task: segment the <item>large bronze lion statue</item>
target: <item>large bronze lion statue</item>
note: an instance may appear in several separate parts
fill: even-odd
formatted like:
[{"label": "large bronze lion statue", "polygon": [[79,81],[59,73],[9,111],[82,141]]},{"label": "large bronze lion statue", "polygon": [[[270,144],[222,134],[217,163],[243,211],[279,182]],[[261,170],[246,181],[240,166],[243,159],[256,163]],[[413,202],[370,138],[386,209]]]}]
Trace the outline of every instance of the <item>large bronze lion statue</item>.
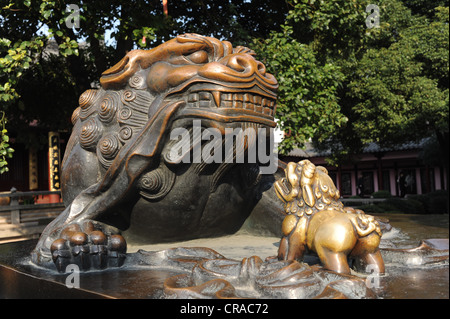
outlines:
[{"label": "large bronze lion statue", "polygon": [[[231,154],[224,152],[227,157],[221,162],[208,160],[207,156],[198,161],[183,161],[199,148],[202,155],[216,155],[215,150],[206,141],[203,132],[208,129],[224,136],[228,129],[253,130],[269,130],[275,126],[274,116],[278,84],[274,76],[266,72],[265,66],[255,59],[253,50],[243,47],[233,47],[229,42],[193,34],[185,34],[177,37],[150,50],[133,50],[112,68],[104,72],[100,80],[101,88],[88,90],[80,96],[79,105],[71,116],[74,127],[63,158],[61,180],[63,200],[67,208],[44,231],[32,255],[35,263],[52,267],[52,260],[61,272],[68,263],[79,263],[81,269],[104,268],[110,265],[120,265],[125,255],[127,243],[140,244],[181,240],[234,233],[239,229],[257,204],[266,185],[260,173],[261,161],[247,160],[248,149],[256,146],[260,135],[244,135],[241,139],[235,138]],[[184,140],[170,138],[174,129],[183,129],[189,138]],[[194,123],[200,123],[201,135],[195,133]],[[272,136],[266,133],[264,143]],[[233,161],[234,157],[245,159]]]},{"label": "large bronze lion statue", "polygon": [[[286,216],[282,225],[283,236],[279,247],[278,258],[285,260],[301,260],[306,252],[311,251],[317,254],[325,268],[336,272],[350,274],[348,259],[354,259],[358,269],[369,272],[384,273],[384,264],[379,247],[380,240],[382,235],[379,224],[373,216],[367,215],[362,211],[346,207],[339,201],[340,195],[326,169],[320,166],[316,166],[307,160],[303,160],[298,163],[289,162],[285,170],[285,177],[278,180],[274,185],[277,195],[285,204]],[[370,264],[372,268],[367,268]]]}]

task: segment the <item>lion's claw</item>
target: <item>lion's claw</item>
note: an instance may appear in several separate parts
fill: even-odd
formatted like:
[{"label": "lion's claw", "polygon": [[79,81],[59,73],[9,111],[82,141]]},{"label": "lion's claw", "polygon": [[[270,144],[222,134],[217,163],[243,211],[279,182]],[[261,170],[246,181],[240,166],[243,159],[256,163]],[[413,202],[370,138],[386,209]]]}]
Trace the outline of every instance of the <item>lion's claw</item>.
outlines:
[{"label": "lion's claw", "polygon": [[90,223],[83,232],[78,225],[69,228],[61,233],[61,238],[55,240],[50,247],[53,261],[56,267],[59,272],[65,272],[67,266],[71,264],[75,264],[79,266],[80,270],[99,269],[104,269],[108,267],[119,267],[123,265],[126,254],[126,241],[120,234],[112,234],[108,235],[100,230],[94,230],[94,226]]}]

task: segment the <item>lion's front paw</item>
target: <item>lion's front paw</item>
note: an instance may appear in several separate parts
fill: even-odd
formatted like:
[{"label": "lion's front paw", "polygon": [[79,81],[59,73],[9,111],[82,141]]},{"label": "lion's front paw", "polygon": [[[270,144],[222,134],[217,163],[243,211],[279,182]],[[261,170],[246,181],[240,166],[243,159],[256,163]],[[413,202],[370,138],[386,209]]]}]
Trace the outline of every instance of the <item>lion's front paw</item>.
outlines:
[{"label": "lion's front paw", "polygon": [[108,267],[118,267],[122,266],[125,259],[127,246],[124,238],[119,234],[113,234],[104,230],[99,224],[95,224],[91,222],[87,222],[81,226],[77,224],[70,225],[62,231],[60,237],[53,242],[50,248],[53,260],[59,272],[64,272],[66,268],[69,264],[75,264],[79,266],[81,270],[98,269],[104,269]]}]

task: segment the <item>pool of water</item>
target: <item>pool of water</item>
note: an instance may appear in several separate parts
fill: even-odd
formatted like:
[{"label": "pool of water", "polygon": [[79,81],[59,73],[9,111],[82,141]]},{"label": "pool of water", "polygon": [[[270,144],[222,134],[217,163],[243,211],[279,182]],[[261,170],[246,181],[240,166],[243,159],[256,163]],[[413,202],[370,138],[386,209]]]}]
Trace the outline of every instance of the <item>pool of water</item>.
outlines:
[{"label": "pool of water", "polygon": [[[447,261],[447,265],[429,265],[413,267],[397,267],[391,264],[386,265],[387,275],[380,278],[378,290],[376,289],[380,297],[388,299],[449,299],[449,267]],[[412,248],[418,246],[423,239],[442,238],[449,238],[449,215],[424,215],[402,214],[386,214],[377,216],[389,219],[390,223],[394,228],[383,236],[380,247]]]},{"label": "pool of water", "polygon": [[399,214],[381,214],[375,216],[388,219],[393,228],[390,232],[386,233],[383,237],[384,244],[394,244],[399,247],[416,247],[423,239],[440,238],[449,238],[449,215],[440,214],[432,215]]}]

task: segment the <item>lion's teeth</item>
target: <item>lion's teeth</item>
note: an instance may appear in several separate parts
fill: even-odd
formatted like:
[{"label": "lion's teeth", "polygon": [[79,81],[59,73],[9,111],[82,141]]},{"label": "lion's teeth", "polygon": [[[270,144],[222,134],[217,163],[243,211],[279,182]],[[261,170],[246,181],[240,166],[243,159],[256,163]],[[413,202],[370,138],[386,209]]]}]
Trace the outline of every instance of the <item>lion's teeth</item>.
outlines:
[{"label": "lion's teeth", "polygon": [[233,106],[233,94],[231,93],[222,93],[221,100],[220,108],[221,107],[228,108],[232,108]]},{"label": "lion's teeth", "polygon": [[199,99],[198,93],[192,93],[188,95],[188,103],[193,103],[198,101]]},{"label": "lion's teeth", "polygon": [[275,102],[271,99],[249,93],[226,93],[219,91],[205,91],[203,92],[190,93],[187,98],[188,106],[191,107],[214,108],[218,107],[223,108],[244,108],[256,112],[273,116],[274,112]]},{"label": "lion's teeth", "polygon": [[213,90],[212,95],[216,104],[216,107],[220,107],[221,103],[220,105],[221,97],[221,92],[219,91],[214,91]]},{"label": "lion's teeth", "polygon": [[254,110],[254,104],[250,102],[246,102],[245,104],[244,102],[244,106],[246,109],[253,110]]},{"label": "lion's teeth", "polygon": [[199,92],[199,107],[204,108],[209,108],[211,105],[212,94],[209,92]]}]

